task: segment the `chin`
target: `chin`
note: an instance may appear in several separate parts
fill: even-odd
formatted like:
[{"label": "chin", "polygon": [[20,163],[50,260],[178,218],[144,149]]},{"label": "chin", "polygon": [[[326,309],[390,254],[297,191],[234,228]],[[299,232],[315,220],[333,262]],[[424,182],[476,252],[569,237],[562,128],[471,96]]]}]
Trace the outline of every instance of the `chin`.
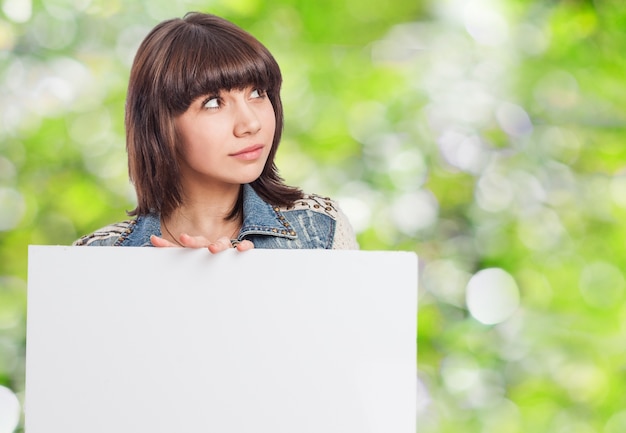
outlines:
[{"label": "chin", "polygon": [[262,170],[258,170],[260,171],[253,173],[248,174],[250,175],[245,175],[240,178],[240,182],[238,183],[245,184],[251,183],[254,181],[258,179],[261,175],[262,174]]}]

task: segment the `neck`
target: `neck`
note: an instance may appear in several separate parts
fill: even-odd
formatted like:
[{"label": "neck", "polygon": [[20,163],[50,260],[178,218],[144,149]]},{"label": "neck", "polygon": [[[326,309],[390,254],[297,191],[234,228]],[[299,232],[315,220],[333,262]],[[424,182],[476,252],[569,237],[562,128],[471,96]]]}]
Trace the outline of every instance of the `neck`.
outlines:
[{"label": "neck", "polygon": [[235,206],[239,196],[241,185],[232,185],[232,186],[213,191],[206,191],[195,193],[188,192],[185,196],[183,205],[174,210],[171,215],[161,221],[167,230],[161,230],[166,237],[173,237],[175,242],[182,232],[194,236],[203,236],[212,241],[222,237],[235,238],[241,226],[241,217],[231,220],[227,218]]}]

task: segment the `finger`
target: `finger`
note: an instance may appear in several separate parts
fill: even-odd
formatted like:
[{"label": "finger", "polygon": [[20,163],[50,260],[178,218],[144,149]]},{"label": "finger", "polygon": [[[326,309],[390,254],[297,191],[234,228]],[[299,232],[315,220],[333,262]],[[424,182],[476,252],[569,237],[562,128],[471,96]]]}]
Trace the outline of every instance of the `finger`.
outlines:
[{"label": "finger", "polygon": [[188,248],[204,248],[208,246],[211,242],[203,236],[192,236],[185,233],[180,234],[180,241],[182,245]]},{"label": "finger", "polygon": [[236,249],[241,252],[249,250],[254,249],[254,244],[249,240],[243,240],[236,245]]},{"label": "finger", "polygon": [[151,244],[155,247],[176,247],[179,246],[167,240],[162,238],[155,235],[150,235],[150,240]]},{"label": "finger", "polygon": [[232,248],[232,245],[229,238],[225,237],[223,237],[216,240],[216,241],[209,244],[208,248],[211,253],[218,253],[225,250]]}]

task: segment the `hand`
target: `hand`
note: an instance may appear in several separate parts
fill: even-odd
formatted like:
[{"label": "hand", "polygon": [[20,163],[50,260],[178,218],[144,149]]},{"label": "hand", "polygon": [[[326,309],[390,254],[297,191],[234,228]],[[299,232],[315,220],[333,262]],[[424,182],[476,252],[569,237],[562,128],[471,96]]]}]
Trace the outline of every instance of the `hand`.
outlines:
[{"label": "hand", "polygon": [[[153,235],[149,238],[154,247],[175,247],[198,248],[208,248],[211,253],[218,253],[225,250],[233,248],[229,238],[223,237],[213,242],[202,236],[191,236],[184,233],[180,235],[179,240],[180,246],[160,237]],[[236,245],[236,249],[241,252],[249,250],[254,248],[254,244],[248,240],[244,240]]]}]

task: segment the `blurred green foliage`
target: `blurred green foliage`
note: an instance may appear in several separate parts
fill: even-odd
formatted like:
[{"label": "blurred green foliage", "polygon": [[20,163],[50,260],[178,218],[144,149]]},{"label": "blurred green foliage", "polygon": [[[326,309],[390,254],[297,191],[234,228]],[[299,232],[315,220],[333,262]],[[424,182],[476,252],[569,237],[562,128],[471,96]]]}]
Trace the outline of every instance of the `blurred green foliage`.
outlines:
[{"label": "blurred green foliage", "polygon": [[[626,11],[618,0],[577,0],[541,2],[518,0],[375,1],[239,0],[190,1],[186,0],[3,0],[0,15],[0,390],[23,399],[27,261],[28,244],[69,244],[80,235],[122,218],[133,205],[133,191],[127,180],[123,128],[123,108],[129,66],[138,43],[155,23],[196,9],[221,15],[249,30],[272,50],[283,69],[286,130],[277,162],[287,182],[338,199],[355,226],[363,249],[413,250],[420,256],[420,313],[418,327],[418,432],[626,432],[626,352],[625,253],[626,177],[626,86],[622,85],[626,68]],[[0,398],[0,419],[11,409]]]}]

